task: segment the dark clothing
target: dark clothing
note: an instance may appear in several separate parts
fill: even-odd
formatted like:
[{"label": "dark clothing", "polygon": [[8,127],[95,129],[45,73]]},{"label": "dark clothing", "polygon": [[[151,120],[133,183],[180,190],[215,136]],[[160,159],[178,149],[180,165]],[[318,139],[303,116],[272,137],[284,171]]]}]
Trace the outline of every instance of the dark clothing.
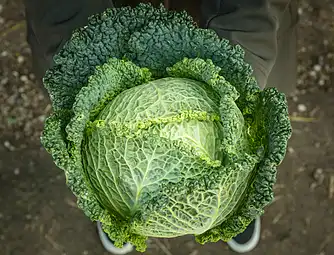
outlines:
[{"label": "dark clothing", "polygon": [[287,93],[291,92],[295,89],[296,79],[296,33],[295,28],[297,21],[297,11],[296,2],[285,0],[223,0],[219,1],[203,1],[202,9],[203,11],[203,26],[214,29],[221,37],[226,38],[233,42],[241,45],[246,52],[246,61],[250,63],[254,70],[254,74],[259,84],[262,88],[266,86],[274,86]]},{"label": "dark clothing", "polygon": [[[194,16],[198,20],[201,27],[214,29],[222,37],[240,45],[246,50],[246,60],[252,65],[256,79],[261,87],[274,86],[287,93],[294,91],[296,80],[296,33],[295,28],[297,21],[297,15],[296,0],[194,0],[183,0],[181,5]],[[74,29],[86,25],[88,16],[101,12],[110,7],[117,7],[130,4],[135,5],[135,0],[118,0],[114,1],[108,0],[24,0],[26,8],[26,13],[28,28],[28,41],[32,49],[35,71],[40,78],[52,64],[52,58],[55,54],[69,38]],[[171,6],[177,6],[177,1],[171,0]]]}]

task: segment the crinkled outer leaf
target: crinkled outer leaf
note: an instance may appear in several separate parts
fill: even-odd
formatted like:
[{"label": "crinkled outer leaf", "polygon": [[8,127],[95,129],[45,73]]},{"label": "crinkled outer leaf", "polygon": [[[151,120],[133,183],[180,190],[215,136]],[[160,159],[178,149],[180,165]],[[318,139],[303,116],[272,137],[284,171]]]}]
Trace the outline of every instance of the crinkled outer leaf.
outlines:
[{"label": "crinkled outer leaf", "polygon": [[101,221],[104,229],[120,248],[124,242],[132,242],[138,251],[144,251],[146,247],[145,240],[149,237],[171,237],[193,234],[198,242],[203,243],[229,239],[243,231],[254,218],[263,213],[263,209],[273,199],[273,186],[276,176],[276,168],[283,160],[291,130],[285,96],[272,87],[261,91],[252,75],[252,69],[244,60],[244,53],[240,46],[233,46],[226,40],[221,40],[213,31],[197,28],[190,16],[185,13],[172,12],[141,3],[136,9],[128,7],[111,9],[90,18],[86,27],[76,30],[60,52],[55,57],[55,65],[45,74],[44,83],[50,94],[54,113],[47,119],[41,141],[59,167],[64,169],[68,185],[77,197],[79,207],[94,221]]},{"label": "crinkled outer leaf", "polygon": [[53,104],[55,110],[64,108],[71,109],[76,95],[82,87],[86,85],[88,81],[88,77],[94,73],[95,67],[104,63],[111,57],[122,58],[130,51],[129,46],[127,42],[133,37],[135,33],[140,31],[153,21],[162,24],[166,23],[179,24],[185,24],[190,28],[195,27],[192,18],[184,12],[169,12],[164,8],[154,8],[150,5],[145,4],[141,4],[136,8],[127,7],[107,9],[104,13],[91,16],[88,21],[88,23],[85,27],[75,30],[70,39],[55,57],[54,60],[55,64],[53,68],[47,72],[44,78],[44,83],[50,94]]}]

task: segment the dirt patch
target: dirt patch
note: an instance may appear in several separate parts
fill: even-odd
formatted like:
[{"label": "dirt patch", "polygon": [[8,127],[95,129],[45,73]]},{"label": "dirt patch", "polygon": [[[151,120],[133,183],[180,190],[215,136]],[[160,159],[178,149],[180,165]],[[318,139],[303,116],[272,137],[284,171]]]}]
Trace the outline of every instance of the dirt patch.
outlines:
[{"label": "dirt patch", "polygon": [[[74,198],[66,186],[63,173],[54,166],[50,158],[40,146],[39,138],[43,122],[50,109],[48,100],[36,84],[36,79],[31,72],[30,51],[25,39],[25,27],[22,4],[18,1],[0,0],[0,164],[0,255],[71,255],[106,254],[100,244],[96,234],[95,225],[90,222],[76,206]],[[267,210],[262,220],[263,227],[261,243],[251,254],[264,255],[270,254],[275,255],[334,255],[334,145],[334,95],[333,88],[334,48],[332,44],[334,35],[333,7],[330,0],[300,2],[299,44],[298,91],[290,97],[290,111],[293,118],[293,135],[289,145],[288,155],[279,170],[278,181],[275,186],[276,200]],[[220,242],[203,246],[196,244],[191,236],[169,240],[151,239],[146,254],[163,255],[199,255],[232,254],[224,243]]]}]

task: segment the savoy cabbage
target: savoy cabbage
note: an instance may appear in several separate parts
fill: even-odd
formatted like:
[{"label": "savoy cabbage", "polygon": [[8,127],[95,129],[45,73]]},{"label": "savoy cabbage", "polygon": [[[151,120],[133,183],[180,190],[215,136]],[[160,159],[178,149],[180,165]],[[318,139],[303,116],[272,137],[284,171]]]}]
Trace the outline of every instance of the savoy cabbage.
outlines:
[{"label": "savoy cabbage", "polygon": [[291,130],[285,96],[274,88],[260,89],[252,75],[252,69],[244,60],[244,53],[240,46],[233,46],[226,40],[220,39],[213,31],[199,28],[185,12],[170,12],[163,8],[155,8],[150,5],[141,4],[135,8],[126,7],[107,10],[101,14],[90,17],[88,25],[75,31],[70,39],[54,58],[55,64],[45,75],[44,82],[52,100],[53,112],[46,122],[42,138],[42,142],[47,151],[51,153],[56,164],[65,171],[67,183],[78,199],[78,205],[91,220],[102,222],[104,229],[118,246],[130,241],[140,251],[145,251],[147,237],[162,237],[169,238],[191,234],[201,243],[228,240],[244,230],[253,219],[262,213],[264,208],[273,198],[273,186],[276,176],[276,168],[283,160]]}]

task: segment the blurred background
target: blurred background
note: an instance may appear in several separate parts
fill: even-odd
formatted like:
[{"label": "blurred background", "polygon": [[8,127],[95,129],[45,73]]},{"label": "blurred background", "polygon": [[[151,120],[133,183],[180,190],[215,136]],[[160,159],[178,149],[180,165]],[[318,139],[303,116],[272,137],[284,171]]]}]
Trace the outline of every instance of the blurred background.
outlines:
[{"label": "blurred background", "polygon": [[[43,126],[43,122],[51,109],[48,98],[43,93],[32,71],[30,50],[26,40],[26,30],[23,4],[18,0],[0,0],[0,255],[81,255],[98,254],[107,255],[100,243],[96,231],[95,224],[91,223],[76,206],[75,199],[67,188],[62,171],[56,168],[50,158],[40,145],[39,138]],[[289,144],[287,157],[279,169],[278,181],[275,187],[276,200],[267,209],[262,221],[263,225],[261,243],[250,255],[334,255],[334,90],[334,2],[330,0],[303,0],[299,2],[298,49],[298,90],[289,96],[290,111],[294,132]],[[196,244],[192,238],[186,237],[170,240],[150,239],[146,255],[209,255],[232,254],[224,243],[220,242],[203,246]]]}]

